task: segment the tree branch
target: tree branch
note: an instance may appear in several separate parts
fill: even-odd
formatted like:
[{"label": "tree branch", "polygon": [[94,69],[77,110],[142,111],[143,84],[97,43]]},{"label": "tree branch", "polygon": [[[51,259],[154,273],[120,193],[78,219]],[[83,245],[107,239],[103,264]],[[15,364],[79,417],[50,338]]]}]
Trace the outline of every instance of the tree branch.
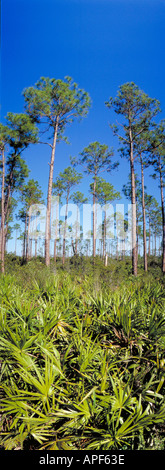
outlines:
[{"label": "tree branch", "polygon": [[53,147],[50,143],[46,142],[38,141],[39,144],[42,144],[50,146],[52,149]]}]

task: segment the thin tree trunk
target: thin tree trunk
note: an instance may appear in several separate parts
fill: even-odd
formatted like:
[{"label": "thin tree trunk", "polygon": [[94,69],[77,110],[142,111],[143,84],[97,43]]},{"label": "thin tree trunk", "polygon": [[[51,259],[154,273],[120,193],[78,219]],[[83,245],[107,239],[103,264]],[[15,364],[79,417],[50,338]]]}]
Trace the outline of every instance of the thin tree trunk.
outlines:
[{"label": "thin tree trunk", "polygon": [[164,202],[163,185],[162,169],[161,162],[161,158],[159,155],[159,168],[160,180],[161,196],[161,200],[162,214],[162,218],[163,236],[163,247],[162,264],[162,272],[165,273],[165,219]]},{"label": "thin tree trunk", "polygon": [[96,206],[95,203],[96,183],[96,174],[95,177],[94,181],[93,196],[93,259],[95,259],[96,253],[96,233],[95,235],[96,227],[96,214],[95,210]]},{"label": "thin tree trunk", "polygon": [[161,250],[162,246],[161,248],[162,241],[162,237],[160,238],[159,236],[159,256],[161,256],[161,254],[162,248]]},{"label": "thin tree trunk", "polygon": [[139,219],[138,215],[138,211],[136,211],[136,247],[137,259],[138,261],[138,257],[139,243],[139,238],[138,227]]},{"label": "thin tree trunk", "polygon": [[149,241],[148,254],[150,257],[151,251],[151,227],[150,214],[149,215]]},{"label": "thin tree trunk", "polygon": [[147,250],[146,233],[146,224],[145,207],[144,189],[144,173],[142,157],[140,154],[141,168],[141,174],[142,192],[142,203],[143,221],[143,247],[144,265],[144,269],[146,272],[148,268],[147,265]]},{"label": "thin tree trunk", "polygon": [[17,230],[16,228],[16,232],[15,243],[15,255],[17,255]]},{"label": "thin tree trunk", "polygon": [[1,272],[4,273],[5,271],[4,257],[5,255],[5,235],[4,231],[5,227],[5,222],[4,203],[4,192],[5,174],[5,164],[4,149],[2,149],[2,180],[1,199]]},{"label": "thin tree trunk", "polygon": [[27,262],[30,257],[29,242],[30,225],[31,217],[31,212],[29,208],[29,212],[28,225],[27,237],[26,242],[26,260]]},{"label": "thin tree trunk", "polygon": [[123,240],[123,259],[125,259],[125,237]]},{"label": "thin tree trunk", "polygon": [[57,204],[57,199],[56,202],[56,217],[55,232],[54,248],[54,261],[56,264],[57,250],[57,242],[58,226],[58,216],[59,204]]},{"label": "thin tree trunk", "polygon": [[106,222],[107,224],[106,215],[106,210],[105,210],[104,225],[103,241],[103,259],[105,259],[105,264],[106,262]]},{"label": "thin tree trunk", "polygon": [[51,206],[52,187],[53,179],[53,173],[54,165],[55,153],[57,138],[58,129],[59,117],[57,116],[55,128],[54,132],[54,136],[52,149],[49,176],[48,188],[47,203],[46,221],[45,240],[45,262],[46,266],[50,266],[50,226]]},{"label": "thin tree trunk", "polygon": [[13,183],[13,173],[16,161],[16,154],[14,158],[13,156],[13,160],[10,173],[9,176],[6,196],[5,199],[4,206],[5,222],[7,217],[9,207],[9,203],[11,195],[11,191]]},{"label": "thin tree trunk", "polygon": [[[11,192],[11,189],[13,181],[13,173],[15,158],[12,164],[11,171],[10,171],[8,184],[6,196],[5,196],[3,204],[4,206],[4,227],[5,225],[6,219],[7,219],[9,204]],[[1,223],[0,238],[0,246],[2,246],[2,232],[1,234],[2,229],[2,225]],[[5,235],[4,237],[4,248],[5,246]],[[3,160],[3,156],[2,154],[2,158]],[[4,194],[4,191],[3,192]],[[5,248],[4,249],[5,251]]]},{"label": "thin tree trunk", "polygon": [[152,254],[154,257],[154,234],[152,234]]},{"label": "thin tree trunk", "polygon": [[65,260],[65,243],[66,233],[67,221],[68,205],[69,196],[69,192],[68,190],[67,197],[66,206],[65,221],[64,230],[63,245],[63,254],[62,263],[64,266]]},{"label": "thin tree trunk", "polygon": [[35,226],[36,230],[35,244],[35,258],[37,258],[37,226],[38,218],[36,214],[36,228]]},{"label": "thin tree trunk", "polygon": [[129,122],[129,129],[130,149],[130,158],[131,178],[131,192],[132,212],[132,271],[133,275],[137,276],[137,256],[136,237],[136,201],[135,182],[134,164],[133,153],[133,144],[132,135],[131,122]]},{"label": "thin tree trunk", "polygon": [[118,260],[119,255],[118,250],[118,235],[117,233],[116,244],[116,259]]},{"label": "thin tree trunk", "polygon": [[32,258],[33,254],[33,248],[32,239],[30,239],[30,258]]},{"label": "thin tree trunk", "polygon": [[76,256],[77,254],[78,249],[77,251],[78,244],[78,238],[77,234],[78,230],[78,223],[79,223],[78,219],[79,209],[77,204],[77,213],[76,228],[76,236],[75,251]]},{"label": "thin tree trunk", "polygon": [[27,213],[26,211],[25,224],[25,230],[24,234],[23,247],[23,260],[25,260],[26,247],[26,243],[27,229]]},{"label": "thin tree trunk", "polygon": [[37,239],[35,239],[35,258],[37,258]]},{"label": "thin tree trunk", "polygon": [[58,206],[57,204],[56,213],[56,222],[55,233],[54,248],[54,261],[56,264],[57,250],[57,239],[58,225],[58,221],[57,216],[58,218]]}]

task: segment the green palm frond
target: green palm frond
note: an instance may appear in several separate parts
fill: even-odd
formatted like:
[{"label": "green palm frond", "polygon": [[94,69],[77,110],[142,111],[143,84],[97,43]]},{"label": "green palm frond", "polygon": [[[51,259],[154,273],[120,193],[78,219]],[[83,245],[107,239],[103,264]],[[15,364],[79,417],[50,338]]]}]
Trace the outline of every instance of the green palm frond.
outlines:
[{"label": "green palm frond", "polygon": [[16,283],[12,276],[3,277],[0,286],[0,412],[1,418],[0,429],[1,445],[6,449],[40,448],[53,450],[134,448],[139,447],[142,437],[149,448],[153,433],[163,436],[165,413],[164,409],[165,375],[165,328],[164,291],[159,283],[147,282],[140,276],[135,280],[127,280],[115,289],[107,288],[96,291],[93,286],[93,276],[82,277],[80,286],[76,277],[63,271],[55,276],[46,272],[42,275],[43,265],[39,266],[38,278],[35,282],[30,265],[22,268],[22,275],[28,283],[22,290],[20,277]]}]

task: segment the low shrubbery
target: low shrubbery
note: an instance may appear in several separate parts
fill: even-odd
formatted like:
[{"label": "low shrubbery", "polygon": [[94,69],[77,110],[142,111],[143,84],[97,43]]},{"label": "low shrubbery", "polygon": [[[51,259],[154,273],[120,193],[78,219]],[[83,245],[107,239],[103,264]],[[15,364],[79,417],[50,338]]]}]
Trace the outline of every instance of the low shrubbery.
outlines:
[{"label": "low shrubbery", "polygon": [[77,265],[69,263],[66,269],[52,265],[50,270],[44,266],[41,260],[33,261],[22,267],[17,259],[12,273],[14,264],[8,265],[8,275],[1,277],[0,292],[0,373],[1,377],[0,400],[1,428],[1,446],[6,449],[127,449],[160,449],[164,447],[165,433],[165,401],[164,397],[165,385],[165,314],[163,281],[155,279],[151,272],[145,276],[140,274],[136,280],[129,273],[130,266],[128,260],[122,261],[120,265],[113,260],[108,268],[104,268],[98,259],[94,267],[82,259]]}]

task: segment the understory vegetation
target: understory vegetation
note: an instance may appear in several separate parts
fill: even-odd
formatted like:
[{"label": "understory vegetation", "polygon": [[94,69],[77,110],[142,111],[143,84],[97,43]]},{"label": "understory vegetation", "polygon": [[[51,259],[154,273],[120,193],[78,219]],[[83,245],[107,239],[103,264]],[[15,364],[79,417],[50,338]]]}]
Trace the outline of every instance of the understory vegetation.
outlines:
[{"label": "understory vegetation", "polygon": [[144,273],[140,258],[137,278],[131,276],[131,263],[129,258],[124,260],[109,260],[109,265],[105,267],[100,259],[96,258],[94,267],[91,260],[76,256],[66,261],[64,268],[57,259],[56,268],[52,261],[50,268],[46,267],[41,258],[21,266],[20,258],[9,255],[6,258],[6,275],[1,275],[0,286],[0,431],[1,450],[21,449],[36,450],[40,449],[73,450],[93,449],[97,450],[118,449],[163,449],[165,440],[165,296],[163,275],[161,271],[161,260],[150,257],[148,273]]}]

